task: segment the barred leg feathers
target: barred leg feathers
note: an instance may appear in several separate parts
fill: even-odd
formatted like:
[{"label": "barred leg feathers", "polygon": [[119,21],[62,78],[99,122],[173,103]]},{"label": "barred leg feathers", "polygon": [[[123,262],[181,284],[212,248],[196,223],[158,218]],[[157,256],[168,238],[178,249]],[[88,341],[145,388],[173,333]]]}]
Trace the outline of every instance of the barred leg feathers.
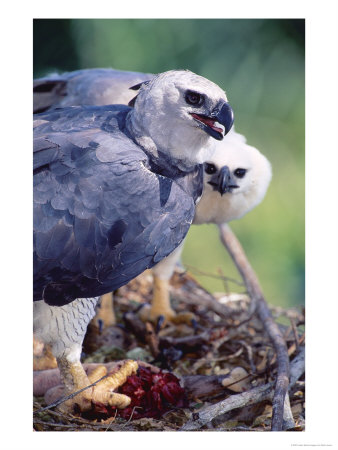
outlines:
[{"label": "barred leg feathers", "polygon": [[[89,321],[95,316],[95,307],[99,297],[94,298],[78,299],[67,305],[60,307],[49,306],[44,301],[34,302],[34,330],[37,337],[47,344],[51,344],[52,352],[56,358],[63,385],[63,391],[62,396],[67,396],[90,385],[104,376],[107,372],[105,367],[99,367],[88,377],[80,361],[82,343]],[[83,391],[72,398],[60,404],[58,408],[62,411],[73,413],[78,410],[83,411],[91,409],[93,401],[120,408],[124,408],[130,404],[130,398],[124,395],[116,393],[113,391],[125,382],[128,376],[136,373],[138,366],[135,361],[127,361],[117,372],[99,382],[94,386]],[[48,397],[52,397],[53,393],[49,392]]]}]

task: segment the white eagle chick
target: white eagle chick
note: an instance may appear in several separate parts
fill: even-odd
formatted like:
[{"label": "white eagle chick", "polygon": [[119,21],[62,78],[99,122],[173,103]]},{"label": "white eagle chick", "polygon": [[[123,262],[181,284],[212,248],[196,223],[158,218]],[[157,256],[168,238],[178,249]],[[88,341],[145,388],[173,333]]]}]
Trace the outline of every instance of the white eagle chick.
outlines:
[{"label": "white eagle chick", "polygon": [[212,158],[204,164],[204,185],[203,194],[195,212],[194,224],[202,224],[209,223],[222,224],[242,217],[254,208],[263,200],[272,177],[271,165],[265,156],[254,147],[247,144],[245,137],[235,132],[233,128],[224,140],[218,144]]}]

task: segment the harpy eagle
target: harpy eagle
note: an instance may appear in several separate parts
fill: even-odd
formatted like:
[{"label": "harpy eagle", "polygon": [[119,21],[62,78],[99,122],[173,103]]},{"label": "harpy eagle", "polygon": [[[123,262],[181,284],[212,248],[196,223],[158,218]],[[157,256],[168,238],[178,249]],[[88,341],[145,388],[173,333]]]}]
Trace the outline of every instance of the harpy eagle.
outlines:
[{"label": "harpy eagle", "polygon": [[[233,124],[233,114],[224,91],[212,82],[189,71],[170,71],[158,75],[149,82],[142,85],[132,108],[120,105],[96,107],[73,107],[58,109],[37,115],[34,123],[34,330],[39,338],[50,345],[57,360],[66,395],[91,384],[80,362],[81,346],[88,322],[93,316],[98,297],[121,286],[171,253],[183,240],[194,217],[196,200],[201,196],[203,169],[201,165],[209,155],[212,145],[212,138],[221,141]],[[121,399],[109,391],[101,391],[98,385],[63,404],[64,408],[73,408],[75,404],[83,410],[89,408],[92,400],[113,405],[120,404]]]},{"label": "harpy eagle", "polygon": [[[203,194],[200,201],[197,205],[193,224],[213,223],[218,224],[241,218],[260,203],[264,197],[271,179],[271,166],[267,159],[255,148],[247,144],[245,137],[236,132],[233,127],[222,141],[216,143],[214,152],[204,164],[204,185]],[[87,69],[51,76],[34,81],[34,109],[38,110],[60,106],[83,105],[101,105],[113,103],[121,103],[126,104],[131,101],[134,96],[134,89],[140,87],[142,83],[152,78],[153,74],[134,72],[120,71],[112,69]],[[166,320],[177,321],[192,317],[184,314],[176,315],[170,305],[169,294],[169,280],[180,257],[184,246],[183,241],[171,255],[165,258],[152,269],[154,281],[153,290],[153,297],[151,308],[142,308],[141,313],[142,318],[156,321],[159,316],[164,316]],[[107,294],[101,299],[101,308],[97,316],[98,320],[106,322],[110,312],[112,299],[111,295]]]}]

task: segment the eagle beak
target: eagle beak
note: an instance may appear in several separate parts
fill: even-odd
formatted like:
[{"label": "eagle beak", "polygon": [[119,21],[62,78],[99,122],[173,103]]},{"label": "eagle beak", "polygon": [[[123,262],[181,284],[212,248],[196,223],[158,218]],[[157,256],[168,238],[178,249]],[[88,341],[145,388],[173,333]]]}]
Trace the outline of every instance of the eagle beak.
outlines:
[{"label": "eagle beak", "polygon": [[225,135],[229,132],[233,124],[234,120],[234,115],[233,111],[231,107],[228,103],[224,102],[217,109],[212,115],[211,117],[216,119],[216,121],[220,124],[224,126],[224,132],[218,139],[218,140],[222,140]]},{"label": "eagle beak", "polygon": [[212,112],[210,116],[202,114],[195,113],[191,113],[192,117],[199,123],[199,127],[202,129],[212,137],[217,140],[222,140],[225,135],[229,132],[233,124],[234,120],[233,110],[228,103],[222,101]]},{"label": "eagle beak", "polygon": [[234,189],[239,188],[231,174],[230,170],[228,166],[223,166],[219,172],[212,177],[208,184],[212,185],[214,190],[216,190],[222,195],[226,193],[231,193]]}]

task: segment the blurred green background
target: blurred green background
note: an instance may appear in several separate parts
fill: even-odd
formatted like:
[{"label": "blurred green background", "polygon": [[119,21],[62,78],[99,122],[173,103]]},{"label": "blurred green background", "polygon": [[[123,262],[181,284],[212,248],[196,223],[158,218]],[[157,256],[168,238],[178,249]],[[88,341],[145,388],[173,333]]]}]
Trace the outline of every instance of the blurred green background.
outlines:
[{"label": "blurred green background", "polygon": [[[225,89],[235,113],[236,130],[246,136],[249,144],[256,147],[270,159],[273,169],[273,179],[264,202],[242,219],[231,223],[259,277],[268,302],[286,307],[304,303],[304,188],[305,80],[304,53],[305,21],[301,19],[111,19],[93,20],[37,19],[34,23],[34,78],[53,72],[98,67],[112,67],[116,69],[157,73],[172,69],[188,69],[210,79]],[[213,225],[191,227],[184,252],[183,263],[207,273],[241,279],[219,240],[217,228]],[[197,275],[200,282],[211,291],[225,291],[223,280],[205,275]],[[234,292],[242,289],[230,282],[226,288]]]}]

